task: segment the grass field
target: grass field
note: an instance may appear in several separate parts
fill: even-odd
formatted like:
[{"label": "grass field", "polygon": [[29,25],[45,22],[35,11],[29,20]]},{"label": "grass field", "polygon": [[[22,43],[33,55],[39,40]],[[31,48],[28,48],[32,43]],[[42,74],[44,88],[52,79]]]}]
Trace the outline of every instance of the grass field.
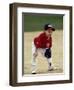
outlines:
[{"label": "grass field", "polygon": [[[38,74],[47,73],[62,73],[63,71],[63,30],[57,30],[54,32],[53,33],[52,37],[53,39],[52,55],[52,61],[54,65],[57,69],[52,71],[48,72],[48,65],[46,59],[44,59],[39,53],[39,55],[36,60],[37,60],[37,72]],[[32,53],[31,48],[32,50],[32,42],[33,38],[39,34],[41,32],[37,31],[35,32],[25,32],[24,35],[24,74],[31,74],[31,69],[32,67],[31,68]]]}]

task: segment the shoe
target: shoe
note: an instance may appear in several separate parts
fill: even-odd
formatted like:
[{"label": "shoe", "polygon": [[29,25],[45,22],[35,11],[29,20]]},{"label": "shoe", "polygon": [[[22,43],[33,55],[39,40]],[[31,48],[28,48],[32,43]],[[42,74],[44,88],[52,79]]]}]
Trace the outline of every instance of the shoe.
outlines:
[{"label": "shoe", "polygon": [[52,71],[58,69],[55,67],[51,66],[48,70],[48,71]]},{"label": "shoe", "polygon": [[32,74],[36,74],[36,72],[34,71],[32,71]]},{"label": "shoe", "polygon": [[51,67],[47,70],[49,71],[53,71],[54,69],[55,68]]}]

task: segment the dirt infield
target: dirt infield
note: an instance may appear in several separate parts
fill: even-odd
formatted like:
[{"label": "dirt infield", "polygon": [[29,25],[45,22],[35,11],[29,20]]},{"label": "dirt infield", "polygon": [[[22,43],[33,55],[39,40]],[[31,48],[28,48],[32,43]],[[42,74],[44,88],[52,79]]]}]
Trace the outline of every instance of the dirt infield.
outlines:
[{"label": "dirt infield", "polygon": [[[52,34],[53,40],[52,55],[52,59],[54,66],[54,67],[58,68],[52,71],[48,72],[48,64],[45,58],[43,58],[39,53],[39,55],[36,60],[37,60],[37,72],[38,74],[47,73],[62,73],[63,71],[63,30],[55,30],[57,31],[53,32],[53,36]],[[41,32],[25,32],[24,35],[24,74],[31,74],[31,67],[32,69],[31,64],[32,58],[31,60],[32,56],[32,52],[31,50],[32,48],[32,44],[33,38],[39,34]]]}]

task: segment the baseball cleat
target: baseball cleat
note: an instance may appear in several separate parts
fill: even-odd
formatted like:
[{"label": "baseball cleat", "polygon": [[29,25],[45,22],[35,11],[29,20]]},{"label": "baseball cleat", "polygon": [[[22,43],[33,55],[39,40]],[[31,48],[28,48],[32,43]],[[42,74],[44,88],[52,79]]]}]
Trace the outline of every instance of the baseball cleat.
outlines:
[{"label": "baseball cleat", "polygon": [[32,74],[36,74],[36,72],[34,71],[32,71]]},{"label": "baseball cleat", "polygon": [[55,69],[51,68],[53,69],[48,69],[48,71],[53,71]]},{"label": "baseball cleat", "polygon": [[37,73],[33,73],[31,74],[35,74]]},{"label": "baseball cleat", "polygon": [[56,67],[51,67],[47,70],[50,71],[56,70]]},{"label": "baseball cleat", "polygon": [[53,71],[54,69],[55,68],[51,67],[47,70],[49,71]]}]

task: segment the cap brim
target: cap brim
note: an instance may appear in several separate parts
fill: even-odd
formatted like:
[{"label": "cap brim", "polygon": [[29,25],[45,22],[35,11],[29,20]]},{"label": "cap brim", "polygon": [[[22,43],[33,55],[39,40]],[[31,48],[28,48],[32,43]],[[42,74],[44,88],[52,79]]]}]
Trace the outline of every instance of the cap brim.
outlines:
[{"label": "cap brim", "polygon": [[53,31],[55,31],[55,28],[52,28]]}]

